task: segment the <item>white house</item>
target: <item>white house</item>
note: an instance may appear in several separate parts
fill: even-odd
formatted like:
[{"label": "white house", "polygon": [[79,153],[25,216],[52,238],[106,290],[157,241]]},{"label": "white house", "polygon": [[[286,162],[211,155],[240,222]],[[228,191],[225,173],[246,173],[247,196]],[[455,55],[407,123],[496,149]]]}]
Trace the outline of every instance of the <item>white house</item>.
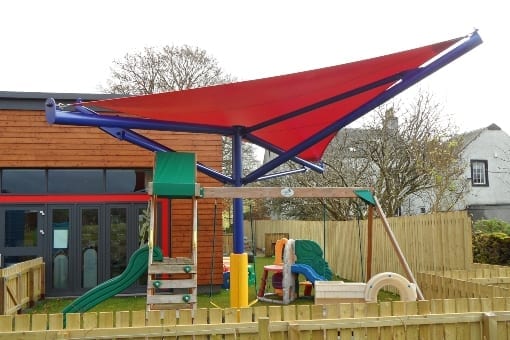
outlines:
[{"label": "white house", "polygon": [[469,179],[470,186],[464,200],[464,207],[459,207],[466,209],[471,213],[474,220],[496,218],[510,222],[510,136],[502,130],[495,123],[487,127],[467,133],[464,137],[465,147],[463,153],[464,159],[468,165],[465,172],[466,179]]},{"label": "white house", "polygon": [[[462,135],[464,147],[462,153],[462,157],[466,166],[463,176],[458,180],[466,182],[466,189],[464,195],[455,206],[455,210],[468,210],[474,220],[485,219],[498,219],[510,222],[510,136],[494,123],[490,126],[472,131]],[[430,205],[426,199],[428,193],[422,193],[418,195],[413,195],[406,200],[402,210],[404,215],[413,215],[430,212]]]}]

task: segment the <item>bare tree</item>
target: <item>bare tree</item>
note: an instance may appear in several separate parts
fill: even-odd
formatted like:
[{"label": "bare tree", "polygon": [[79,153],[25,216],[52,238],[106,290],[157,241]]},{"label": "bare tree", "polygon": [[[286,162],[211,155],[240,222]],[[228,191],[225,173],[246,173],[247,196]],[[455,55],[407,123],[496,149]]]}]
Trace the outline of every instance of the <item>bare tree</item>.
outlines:
[{"label": "bare tree", "polygon": [[[232,82],[236,79],[223,71],[215,58],[207,54],[205,50],[195,47],[185,46],[165,46],[161,48],[147,47],[140,51],[126,54],[122,59],[114,60],[110,79],[107,80],[108,87],[102,90],[106,92],[126,95],[147,94],[183,90]],[[223,136],[223,168],[227,174],[231,174],[231,160],[232,156],[230,140]],[[243,147],[243,162],[247,171],[255,166],[254,148],[246,143]]]},{"label": "bare tree", "polygon": [[165,46],[161,48],[147,47],[142,50],[127,54],[121,59],[114,60],[111,69],[111,77],[107,81],[107,87],[102,90],[105,92],[123,94],[127,95],[140,94],[147,94],[188,89],[226,83],[234,81],[233,77],[222,70],[214,57],[208,55],[206,51],[197,47],[184,46]]},{"label": "bare tree", "polygon": [[[250,143],[243,142],[241,148],[242,146],[242,174],[245,175],[254,170],[261,164],[256,158],[255,146]],[[223,162],[222,166],[224,174],[228,175],[232,175],[232,146],[231,139],[227,137],[223,137]]]},{"label": "bare tree", "polygon": [[[223,71],[215,58],[207,54],[205,50],[195,47],[185,46],[164,46],[163,48],[147,47],[140,51],[126,54],[122,59],[114,60],[111,70],[111,77],[107,81],[108,86],[102,90],[106,92],[126,95],[147,94],[183,90],[220,84],[232,82],[236,79]],[[243,164],[243,174],[252,170],[258,165],[253,145],[244,142],[242,148]],[[223,171],[228,175],[232,173],[232,146],[230,138],[222,137],[223,151]],[[225,200],[224,207],[229,208],[230,200]],[[262,208],[255,206],[254,210],[259,214]]]},{"label": "bare tree", "polygon": [[[345,129],[340,131],[328,146],[323,158],[323,162],[325,170],[322,174],[310,171],[290,176],[282,177],[271,180],[271,185],[277,186],[304,187],[346,187],[351,186],[355,183],[369,183],[365,177],[369,174],[365,170],[368,164],[365,159],[356,157],[350,144],[353,138],[357,138],[359,129]],[[357,201],[343,198],[334,199],[320,198],[294,198],[288,199],[278,198],[268,200],[266,204],[270,207],[272,215],[279,218],[305,220],[320,220],[324,219],[339,220],[358,218],[363,212]],[[293,163],[286,163],[287,168],[294,170],[298,167]]]},{"label": "bare tree", "polygon": [[420,197],[427,206],[429,211],[443,211],[450,210],[463,195],[466,189],[465,182],[461,180],[465,167],[461,157],[462,145],[456,127],[447,116],[442,114],[439,104],[434,101],[432,95],[425,93],[419,93],[414,101],[405,107],[394,102],[377,110],[373,121],[366,124],[364,128],[370,132],[367,138],[358,142],[355,146],[374,166],[374,179],[373,186],[381,202],[382,207],[389,216],[399,214],[405,200],[413,196]]},{"label": "bare tree", "polygon": [[[464,164],[461,158],[462,144],[451,121],[441,114],[440,108],[431,95],[420,93],[410,105],[404,106],[395,101],[376,109],[371,119],[367,120],[361,129],[342,129],[330,144],[324,155],[325,174],[309,173],[282,179],[280,183],[286,185],[372,187],[387,215],[392,216],[400,213],[405,200],[413,198],[427,205],[429,211],[449,211],[463,195],[466,189],[465,181],[460,180],[464,170]],[[313,219],[322,218],[323,208],[328,214],[328,218],[340,220],[354,218],[363,213],[364,208],[354,201],[322,199],[315,206],[280,204],[278,213],[298,218]]]}]

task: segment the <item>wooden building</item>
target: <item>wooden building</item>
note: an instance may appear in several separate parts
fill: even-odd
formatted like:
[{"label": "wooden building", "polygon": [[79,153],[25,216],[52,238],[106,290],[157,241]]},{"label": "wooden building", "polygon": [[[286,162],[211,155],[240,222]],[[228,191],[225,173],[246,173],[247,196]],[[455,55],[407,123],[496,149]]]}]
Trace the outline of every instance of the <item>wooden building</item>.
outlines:
[{"label": "wooden building", "polygon": [[[44,101],[51,96],[59,103],[72,103],[80,97],[83,101],[108,98],[110,95],[12,92],[0,92],[0,252],[3,266],[37,257],[43,257],[46,264],[46,295],[51,296],[77,296],[99,283],[123,273],[131,255],[140,246],[139,231],[144,222],[144,211],[147,207],[148,197],[145,188],[152,178],[153,153],[132,144],[115,139],[97,128],[55,125],[48,124],[44,112]],[[215,200],[201,199],[199,203],[198,262],[198,288],[220,287],[222,283],[222,245],[221,208],[215,213]],[[187,256],[191,248],[192,209],[190,200],[159,200],[157,243],[166,257]],[[176,151],[195,152],[198,161],[211,168],[221,171],[222,157],[221,137],[214,135],[145,131],[137,131]],[[198,172],[197,182],[204,186],[220,186],[220,183]],[[139,282],[127,289],[126,293],[145,292],[144,278],[140,278]]]}]

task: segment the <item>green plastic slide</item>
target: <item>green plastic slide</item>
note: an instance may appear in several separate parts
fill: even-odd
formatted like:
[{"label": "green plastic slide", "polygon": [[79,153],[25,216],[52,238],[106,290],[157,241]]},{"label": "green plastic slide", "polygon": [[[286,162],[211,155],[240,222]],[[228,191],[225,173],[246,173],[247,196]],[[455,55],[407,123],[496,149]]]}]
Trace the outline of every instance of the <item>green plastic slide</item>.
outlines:
[{"label": "green plastic slide", "polygon": [[310,266],[317,274],[321,276],[328,281],[332,279],[333,274],[327,262],[323,257],[323,252],[321,248],[315,241],[309,240],[295,240],[294,246],[295,248],[296,264],[304,264]]},{"label": "green plastic slide", "polygon": [[[147,273],[148,263],[148,258],[149,250],[148,246],[144,246],[133,253],[126,268],[121,274],[102,283],[91,289],[64,308],[62,312],[64,315],[68,313],[84,313],[98,304],[123,291],[133,284],[141,276]],[[162,261],[163,257],[160,249],[156,247],[153,250],[153,257],[154,261]]]}]

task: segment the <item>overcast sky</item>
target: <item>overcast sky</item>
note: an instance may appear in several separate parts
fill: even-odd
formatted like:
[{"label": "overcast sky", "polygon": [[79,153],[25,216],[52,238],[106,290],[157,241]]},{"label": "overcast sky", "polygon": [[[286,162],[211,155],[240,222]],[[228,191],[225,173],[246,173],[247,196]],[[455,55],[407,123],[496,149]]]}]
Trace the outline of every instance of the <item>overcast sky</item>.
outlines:
[{"label": "overcast sky", "polygon": [[496,123],[510,135],[510,111],[507,103],[510,53],[508,46],[510,27],[505,1],[438,0],[418,1],[409,0],[395,1],[286,1],[273,0],[241,1],[206,0],[156,1],[111,0],[63,1],[52,0],[40,1],[7,0],[1,3],[0,91],[97,93],[110,75],[112,61],[148,46],[181,45],[185,44],[200,47],[216,58],[223,69],[240,80],[248,80],[330,66],[400,51],[465,35],[477,28],[484,43],[404,93],[404,100],[419,88],[430,92],[443,106],[443,112],[452,116],[462,132]]}]

